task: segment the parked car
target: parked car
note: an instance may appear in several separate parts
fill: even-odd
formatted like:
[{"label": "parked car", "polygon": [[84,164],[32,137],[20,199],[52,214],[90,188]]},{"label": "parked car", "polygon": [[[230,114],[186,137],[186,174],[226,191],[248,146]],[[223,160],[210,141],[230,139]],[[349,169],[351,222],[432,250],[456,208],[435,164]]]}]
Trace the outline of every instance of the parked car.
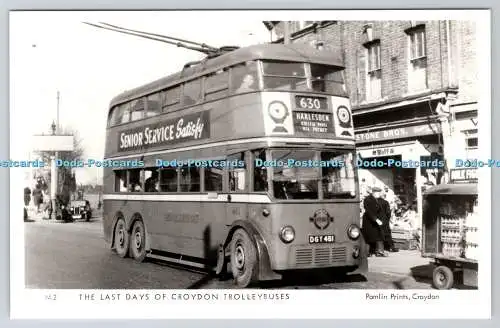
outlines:
[{"label": "parked car", "polygon": [[71,202],[70,211],[69,211],[73,219],[84,219],[85,221],[89,221],[92,216],[91,208],[90,206],[90,202],[87,200],[76,200]]}]

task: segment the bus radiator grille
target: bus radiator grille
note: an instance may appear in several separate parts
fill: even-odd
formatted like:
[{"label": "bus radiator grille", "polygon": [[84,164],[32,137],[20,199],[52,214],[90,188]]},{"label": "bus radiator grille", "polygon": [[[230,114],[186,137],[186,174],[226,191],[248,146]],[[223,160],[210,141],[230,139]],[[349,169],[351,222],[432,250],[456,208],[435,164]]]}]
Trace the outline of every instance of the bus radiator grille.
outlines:
[{"label": "bus radiator grille", "polygon": [[310,248],[296,249],[295,252],[295,259],[296,265],[309,265],[313,264],[318,265],[325,265],[335,263],[341,263],[346,261],[346,247],[341,247],[337,248],[320,248],[314,249]]}]

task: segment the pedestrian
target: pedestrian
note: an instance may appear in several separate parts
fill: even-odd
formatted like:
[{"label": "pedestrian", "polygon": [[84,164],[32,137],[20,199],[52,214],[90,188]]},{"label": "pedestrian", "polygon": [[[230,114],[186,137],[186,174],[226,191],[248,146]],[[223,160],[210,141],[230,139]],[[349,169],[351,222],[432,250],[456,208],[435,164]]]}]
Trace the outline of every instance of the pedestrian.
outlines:
[{"label": "pedestrian", "polygon": [[392,233],[390,225],[391,225],[392,212],[390,204],[386,199],[387,193],[388,188],[385,188],[381,195],[378,199],[379,205],[380,205],[383,218],[382,219],[383,222],[382,229],[384,237],[384,249],[391,252],[398,252],[399,250],[394,246],[394,242],[392,238]]},{"label": "pedestrian", "polygon": [[37,185],[33,191],[32,196],[33,194],[34,204],[36,206],[37,212],[37,214],[40,210],[40,206],[43,201],[43,195],[41,187],[37,184]]},{"label": "pedestrian", "polygon": [[364,200],[363,206],[364,208],[362,230],[363,236],[370,249],[370,255],[374,255],[378,257],[385,257],[386,255],[384,251],[384,236],[382,228],[383,222],[383,216],[382,209],[378,202],[380,195],[381,189],[377,187],[373,187],[370,191],[369,189],[370,194]]},{"label": "pedestrian", "polygon": [[25,206],[29,206],[29,204],[31,200],[31,191],[29,187],[25,187],[24,190],[24,202]]}]

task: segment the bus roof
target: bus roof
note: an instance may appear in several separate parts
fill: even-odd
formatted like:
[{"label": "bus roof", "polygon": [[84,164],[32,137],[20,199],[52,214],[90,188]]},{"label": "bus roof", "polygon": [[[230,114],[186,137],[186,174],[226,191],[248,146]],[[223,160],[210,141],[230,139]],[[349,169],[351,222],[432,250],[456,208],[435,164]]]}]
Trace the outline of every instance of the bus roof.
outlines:
[{"label": "bus roof", "polygon": [[344,67],[342,56],[340,49],[336,50],[318,50],[306,44],[300,44],[261,44],[240,48],[220,56],[202,61],[200,65],[191,66],[186,68],[181,71],[133,89],[124,92],[113,98],[110,103],[110,107],[143,96],[156,92],[168,87],[218,70],[227,67],[248,61],[257,60],[277,60],[297,62],[308,62],[340,67]]}]

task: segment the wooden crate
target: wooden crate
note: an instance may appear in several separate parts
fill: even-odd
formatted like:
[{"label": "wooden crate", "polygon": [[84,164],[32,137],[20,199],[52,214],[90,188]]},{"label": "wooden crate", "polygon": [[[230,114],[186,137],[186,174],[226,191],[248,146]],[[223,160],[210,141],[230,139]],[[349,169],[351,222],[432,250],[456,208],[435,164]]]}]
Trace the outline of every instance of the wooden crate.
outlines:
[{"label": "wooden crate", "polygon": [[418,244],[416,239],[403,239],[393,238],[393,240],[395,247],[401,250],[414,250],[418,248]]},{"label": "wooden crate", "polygon": [[393,239],[412,239],[412,232],[408,230],[403,230],[393,229],[391,233]]}]

